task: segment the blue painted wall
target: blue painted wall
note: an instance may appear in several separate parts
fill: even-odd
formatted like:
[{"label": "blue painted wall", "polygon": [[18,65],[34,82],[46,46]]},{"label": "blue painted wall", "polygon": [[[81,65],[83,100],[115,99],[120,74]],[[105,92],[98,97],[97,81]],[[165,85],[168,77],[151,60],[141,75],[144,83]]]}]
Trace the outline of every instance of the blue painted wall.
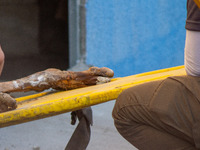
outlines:
[{"label": "blue painted wall", "polygon": [[106,66],[114,70],[115,74],[115,77],[132,75],[134,74],[171,67],[185,64],[184,63],[184,55],[185,33],[186,5],[186,0],[120,0],[87,0],[86,7],[86,26],[87,30],[86,41],[86,63],[92,65],[100,67]]}]

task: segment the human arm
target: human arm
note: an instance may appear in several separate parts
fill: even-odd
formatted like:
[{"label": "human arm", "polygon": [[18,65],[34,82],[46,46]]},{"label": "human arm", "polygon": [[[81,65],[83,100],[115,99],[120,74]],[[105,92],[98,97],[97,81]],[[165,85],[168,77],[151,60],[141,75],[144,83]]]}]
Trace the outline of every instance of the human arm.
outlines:
[{"label": "human arm", "polygon": [[0,76],[1,74],[3,69],[5,56],[3,51],[0,45]]},{"label": "human arm", "polygon": [[200,37],[200,10],[194,2],[193,0],[187,0],[187,13],[186,28],[186,32],[185,51],[185,65],[186,73],[189,75],[196,76],[200,76]]}]

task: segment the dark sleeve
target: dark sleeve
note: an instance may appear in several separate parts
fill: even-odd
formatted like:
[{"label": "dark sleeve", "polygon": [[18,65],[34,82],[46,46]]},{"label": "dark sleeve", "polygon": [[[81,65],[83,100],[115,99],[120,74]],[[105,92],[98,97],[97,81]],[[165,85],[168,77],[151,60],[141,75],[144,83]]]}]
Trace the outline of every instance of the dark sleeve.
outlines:
[{"label": "dark sleeve", "polygon": [[196,31],[200,31],[200,10],[194,2],[193,0],[187,0],[187,17],[186,24],[185,28],[188,30]]}]

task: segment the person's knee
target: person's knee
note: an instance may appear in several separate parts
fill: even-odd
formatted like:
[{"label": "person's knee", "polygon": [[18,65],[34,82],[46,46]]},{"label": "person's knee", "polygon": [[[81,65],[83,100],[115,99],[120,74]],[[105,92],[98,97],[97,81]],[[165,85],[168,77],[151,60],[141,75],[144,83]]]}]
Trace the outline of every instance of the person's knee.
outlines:
[{"label": "person's knee", "polygon": [[123,107],[127,94],[126,90],[124,91],[120,94],[116,100],[112,113],[113,119],[115,120],[119,120],[121,118],[119,114],[120,109]]},{"label": "person's knee", "polygon": [[118,100],[120,99],[117,98],[112,112],[112,116],[114,120],[118,118],[117,116],[118,116],[119,105]]},{"label": "person's knee", "polygon": [[129,120],[127,117],[129,115],[125,113],[128,113],[124,110],[127,109],[123,106],[127,104],[125,103],[126,99],[127,95],[128,97],[127,93],[128,94],[126,90],[120,94],[116,100],[112,113],[112,116],[114,120],[114,124],[116,128],[120,134],[124,134],[121,132],[125,129],[123,128],[126,128],[129,123],[128,119]]},{"label": "person's knee", "polygon": [[118,121],[126,123],[130,118],[131,120],[131,114],[135,112],[133,111],[137,109],[138,108],[133,107],[138,105],[137,94],[135,92],[135,87],[133,87],[128,89],[127,89],[122,92],[118,97],[116,100],[112,113],[113,118],[116,122],[117,119]]}]

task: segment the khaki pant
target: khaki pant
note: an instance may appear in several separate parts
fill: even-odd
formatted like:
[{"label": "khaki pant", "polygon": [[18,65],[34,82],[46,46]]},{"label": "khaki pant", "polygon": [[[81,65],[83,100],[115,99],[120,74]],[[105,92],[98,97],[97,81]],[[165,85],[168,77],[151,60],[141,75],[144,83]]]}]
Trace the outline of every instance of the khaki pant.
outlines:
[{"label": "khaki pant", "polygon": [[171,77],[161,81],[156,81],[147,83],[130,88],[121,93],[117,100],[113,110],[113,116],[115,125],[120,134],[128,141],[137,148],[141,150],[195,150],[200,149],[200,77],[183,76],[178,77]]}]

